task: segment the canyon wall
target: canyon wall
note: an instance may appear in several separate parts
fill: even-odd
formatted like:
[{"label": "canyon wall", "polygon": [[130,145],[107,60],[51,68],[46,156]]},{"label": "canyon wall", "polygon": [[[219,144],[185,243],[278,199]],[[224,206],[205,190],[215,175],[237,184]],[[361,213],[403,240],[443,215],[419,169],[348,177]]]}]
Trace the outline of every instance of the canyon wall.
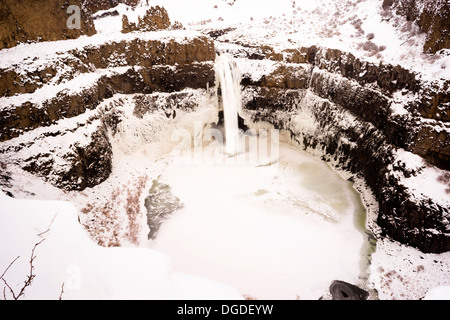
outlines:
[{"label": "canyon wall", "polygon": [[[73,39],[77,38],[82,35],[92,35],[96,33],[91,15],[82,4],[81,0],[65,1],[49,0],[2,0],[0,4],[0,49],[13,47],[20,43],[36,42]],[[80,21],[79,28],[68,28],[67,23],[73,14],[73,11],[68,10],[71,5],[77,6],[80,10]]]},{"label": "canyon wall", "polygon": [[[260,68],[258,60],[273,60],[273,67],[266,72],[245,71],[242,82],[244,90],[244,109],[253,121],[267,121],[279,129],[287,130],[300,147],[343,169],[362,177],[373,192],[379,205],[378,223],[384,235],[427,252],[441,252],[450,250],[450,212],[448,206],[431,191],[418,190],[411,182],[429,170],[436,170],[439,174],[435,183],[450,192],[449,174],[450,150],[449,110],[447,106],[449,96],[448,81],[441,85],[421,83],[412,72],[397,66],[367,63],[348,53],[314,46],[277,52],[270,48],[261,49],[237,47],[228,51],[237,58],[252,62],[254,69]],[[410,165],[416,161],[421,164]]]},{"label": "canyon wall", "polygon": [[40,177],[58,187],[67,190],[82,190],[93,187],[106,180],[111,173],[112,153],[110,134],[114,134],[118,123],[124,120],[124,105],[133,104],[140,106],[135,113],[136,118],[142,117],[150,106],[143,106],[140,99],[127,103],[120,102],[123,95],[148,95],[166,93],[167,109],[175,107],[167,105],[175,103],[177,109],[195,109],[196,96],[187,97],[183,90],[203,90],[214,85],[214,65],[215,53],[213,41],[201,35],[194,36],[175,31],[167,34],[165,38],[155,40],[135,35],[121,41],[87,45],[83,47],[34,59],[36,69],[23,72],[15,67],[4,71],[2,79],[2,90],[0,117],[1,143],[0,154],[3,162],[19,162],[22,169]]},{"label": "canyon wall", "polygon": [[[184,90],[199,90],[206,94],[206,88],[215,85],[214,62],[217,50],[229,52],[244,67],[242,80],[244,112],[254,121],[266,121],[290,133],[292,140],[301,148],[365,180],[379,204],[378,224],[384,235],[427,252],[442,252],[450,250],[450,208],[430,190],[421,187],[420,182],[423,175],[436,178],[436,186],[443,186],[450,194],[449,81],[423,83],[414,73],[399,66],[369,63],[343,51],[312,46],[277,51],[267,46],[255,47],[227,44],[226,50],[218,49],[211,37],[177,30],[151,37],[152,32],[123,34],[119,40],[85,43],[81,46],[47,56],[43,53],[26,56],[19,64],[1,68],[0,89],[0,154],[2,167],[14,164],[64,190],[83,190],[105,181],[111,173],[112,159],[111,135],[115,134],[119,124],[129,120],[124,106],[135,105],[132,117],[139,119],[161,107],[168,118],[174,117],[178,109],[194,110],[198,104],[195,91]],[[1,21],[9,26],[17,26],[10,15],[3,13]],[[2,187],[11,184],[12,176],[1,175]],[[9,13],[13,12],[6,1],[1,5]],[[5,38],[3,46],[17,44]],[[19,33],[25,30],[13,27]],[[28,33],[23,39],[32,39]],[[133,96],[128,102],[126,96]]]}]

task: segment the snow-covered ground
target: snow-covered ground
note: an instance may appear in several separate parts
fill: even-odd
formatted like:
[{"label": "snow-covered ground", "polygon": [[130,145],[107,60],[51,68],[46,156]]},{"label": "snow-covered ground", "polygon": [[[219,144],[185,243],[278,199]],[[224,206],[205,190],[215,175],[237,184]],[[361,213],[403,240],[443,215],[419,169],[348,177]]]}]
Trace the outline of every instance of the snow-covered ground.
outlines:
[{"label": "snow-covered ground", "polygon": [[[2,269],[2,297],[8,299],[16,298],[46,300],[69,299],[242,299],[242,295],[230,286],[215,282],[208,279],[173,271],[170,258],[152,249],[142,248],[103,248],[93,242],[79,223],[79,212],[73,204],[64,201],[14,199],[7,196],[0,192],[1,209],[0,242],[2,243],[0,259],[0,265]],[[31,275],[33,279],[29,287],[23,284]],[[19,295],[24,287],[24,296]]]}]

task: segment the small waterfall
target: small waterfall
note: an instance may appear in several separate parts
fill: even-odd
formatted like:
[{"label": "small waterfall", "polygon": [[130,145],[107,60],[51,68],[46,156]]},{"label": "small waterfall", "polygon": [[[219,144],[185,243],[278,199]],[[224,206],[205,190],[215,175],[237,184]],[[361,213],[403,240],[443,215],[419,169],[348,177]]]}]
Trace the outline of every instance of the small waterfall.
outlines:
[{"label": "small waterfall", "polygon": [[238,114],[241,110],[241,87],[240,89],[241,75],[235,63],[231,57],[225,54],[217,54],[215,64],[216,78],[216,82],[221,91],[222,102],[224,117],[226,151],[227,155],[233,155],[237,154],[239,145],[239,137]]}]

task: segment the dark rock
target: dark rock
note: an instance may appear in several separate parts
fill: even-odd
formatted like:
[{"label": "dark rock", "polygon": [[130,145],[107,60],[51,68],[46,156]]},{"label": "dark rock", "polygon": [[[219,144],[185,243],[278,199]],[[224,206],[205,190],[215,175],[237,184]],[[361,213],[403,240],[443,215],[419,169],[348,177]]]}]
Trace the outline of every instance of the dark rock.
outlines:
[{"label": "dark rock", "polygon": [[420,29],[427,35],[424,47],[424,52],[429,53],[435,53],[440,50],[446,48],[450,48],[450,5],[448,1],[437,1],[415,0],[385,0],[383,4],[383,9],[393,10],[398,14],[404,16],[407,20],[416,22]]},{"label": "dark rock", "polygon": [[166,114],[167,118],[175,118],[177,110],[190,111],[194,110],[198,105],[191,93],[187,92],[174,92],[167,96],[165,96],[165,100],[163,104],[161,102],[161,97],[158,95],[151,95],[141,94],[135,95],[134,99],[134,106],[135,104],[133,115],[141,119],[143,118],[145,114],[155,112],[162,109]]},{"label": "dark rock", "polygon": [[[238,128],[243,131],[245,132],[250,129],[249,128],[245,123],[245,121],[239,114],[238,116]],[[224,114],[223,110],[220,110],[218,113],[218,121],[216,125],[216,128],[219,128],[224,127]]]},{"label": "dark rock", "polygon": [[[41,153],[33,155],[23,161],[23,169],[29,172],[41,177],[55,186],[65,190],[76,190],[80,191],[86,188],[95,186],[106,180],[110,175],[112,167],[112,149],[104,127],[99,127],[94,131],[86,144],[82,145],[78,143],[71,145],[67,152],[61,156],[54,150],[50,150],[46,153]],[[59,165],[56,160],[58,157],[66,164],[63,166]]]},{"label": "dark rock", "polygon": [[84,5],[90,12],[94,13],[101,10],[107,10],[115,7],[121,3],[131,6],[136,6],[139,2],[139,0],[83,0]]},{"label": "dark rock", "polygon": [[231,28],[217,29],[213,30],[208,32],[208,34],[211,38],[215,39],[223,35],[227,34],[227,33],[235,30],[235,28],[233,28],[229,27]]},{"label": "dark rock", "polygon": [[150,229],[150,231],[148,235],[148,239],[154,239],[157,233],[160,226],[168,216],[172,214],[179,209],[183,208],[183,204],[181,202],[177,197],[172,194],[170,185],[165,184],[161,183],[156,180],[153,180],[152,185],[149,191],[149,195],[145,199],[145,206],[147,210],[147,223]]},{"label": "dark rock", "polygon": [[330,286],[330,292],[332,296],[333,300],[366,300],[369,296],[368,292],[352,284],[343,281],[335,280]]},{"label": "dark rock", "polygon": [[[214,67],[212,62],[215,58],[214,44],[206,38],[195,39],[189,44],[179,44],[173,41],[167,45],[158,41],[144,42],[138,41],[113,43],[95,48],[89,47],[81,51],[72,52],[75,58],[79,59],[84,65],[93,64],[98,68],[106,68],[112,65],[107,59],[112,53],[126,56],[130,65],[144,65],[139,69],[130,69],[123,74],[114,74],[100,78],[92,87],[85,89],[78,93],[72,93],[62,92],[38,105],[27,102],[19,106],[12,106],[0,111],[0,141],[6,141],[18,136],[24,132],[43,126],[48,126],[63,118],[69,118],[82,114],[87,110],[96,108],[100,102],[116,93],[130,94],[134,93],[171,92],[180,91],[186,88],[205,88],[209,85],[212,86],[215,80]],[[128,54],[125,49],[129,44],[134,54]]]},{"label": "dark rock", "polygon": [[[20,1],[14,0],[2,0],[0,3],[0,49],[13,47],[20,43],[24,43],[32,41],[51,41],[69,39],[75,39],[82,35],[92,35],[96,33],[95,27],[91,16],[89,12],[85,11],[80,0],[67,1],[64,3],[58,0],[24,0]],[[70,16],[67,12],[69,5],[75,5],[79,7],[81,11],[81,19],[80,28],[69,29],[66,23]]]}]

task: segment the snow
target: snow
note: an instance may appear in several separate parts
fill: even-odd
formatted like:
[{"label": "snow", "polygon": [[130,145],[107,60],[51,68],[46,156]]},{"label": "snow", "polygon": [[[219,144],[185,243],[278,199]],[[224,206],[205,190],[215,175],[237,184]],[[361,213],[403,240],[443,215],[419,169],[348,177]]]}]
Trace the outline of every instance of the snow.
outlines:
[{"label": "snow", "polygon": [[[448,291],[448,287],[450,284],[450,252],[439,254],[425,254],[413,248],[405,246],[389,239],[378,239],[376,252],[371,255],[372,261],[371,261],[369,281],[378,290],[378,298],[381,300],[417,300],[426,297],[433,300],[442,299],[449,300]],[[446,290],[435,290],[440,287],[446,287]]]},{"label": "snow", "polygon": [[[235,61],[239,69],[243,75],[249,75],[252,80],[256,82],[262,78],[262,76],[267,75],[276,70],[277,62],[270,60],[265,59],[263,60],[250,60],[242,58],[236,58]],[[218,45],[218,49],[221,50],[222,46]],[[226,48],[222,49],[223,50]]]},{"label": "snow", "polygon": [[[236,0],[232,6],[221,0],[193,0],[180,2],[176,0],[149,0],[150,5],[160,5],[166,8],[172,20],[179,20],[186,28],[196,30],[232,27],[236,29],[219,38],[223,41],[259,46],[268,45],[281,51],[287,48],[296,48],[314,45],[349,52],[360,58],[377,64],[380,62],[400,65],[417,73],[422,80],[432,82],[436,80],[449,78],[450,55],[444,54],[429,55],[422,53],[426,35],[420,33],[417,25],[410,23],[403,17],[383,12],[380,0],[349,0],[339,1],[317,0],[282,0],[278,1]],[[371,46],[364,46],[368,41],[368,34],[371,34]]]},{"label": "snow", "polygon": [[49,84],[37,89],[32,93],[26,93],[11,97],[0,97],[0,111],[6,108],[10,108],[14,106],[19,106],[28,101],[38,107],[42,107],[43,102],[57,97],[57,95],[63,93],[70,94],[79,93],[86,89],[94,86],[101,77],[123,74],[127,72],[132,67],[114,67],[116,68],[101,69],[97,69],[92,72],[84,73],[79,74],[72,79],[64,81],[59,84]]},{"label": "snow", "polygon": [[395,93],[394,91],[392,102],[390,106],[393,115],[405,116],[409,114],[408,110],[405,109],[405,107],[409,102],[413,102],[418,100],[418,95],[410,92],[405,93],[405,92],[400,91],[396,91]]},{"label": "snow", "polygon": [[424,300],[450,300],[450,286],[441,286],[432,289],[429,291],[427,293],[424,298]]},{"label": "snow", "polygon": [[[75,299],[242,299],[241,295],[230,286],[192,275],[174,272],[169,258],[157,251],[146,248],[106,248],[98,246],[91,240],[78,222],[78,212],[74,205],[63,201],[13,199],[0,192],[1,210],[0,240],[2,244],[9,243],[15,245],[1,246],[0,269],[3,273],[18,255],[19,257],[6,272],[3,278],[14,291],[18,293],[29,271],[31,253],[35,244],[43,240],[35,249],[33,264],[35,277],[32,283],[25,291],[24,299],[52,300],[61,297],[68,300]],[[6,296],[12,298],[6,287]]]},{"label": "snow", "polygon": [[[259,299],[317,299],[326,294],[331,281],[341,279],[354,283],[360,282],[360,275],[365,273],[364,252],[366,244],[362,232],[353,224],[360,212],[362,205],[352,187],[323,163],[283,144],[280,147],[279,164],[268,166],[256,166],[251,162],[235,160],[240,164],[235,165],[230,161],[207,164],[172,163],[165,170],[159,179],[172,186],[173,191],[184,204],[184,208],[171,217],[160,229],[152,247],[173,257],[174,267],[185,272],[196,273],[233,285],[243,294]],[[245,153],[237,157],[246,157]]]},{"label": "snow", "polygon": [[438,203],[443,206],[450,206],[450,198],[448,193],[449,187],[444,178],[446,174],[446,171],[433,166],[426,165],[424,160],[419,156],[400,148],[396,150],[394,164],[395,164],[403,168],[409,172],[414,172],[409,177],[405,177],[401,172],[395,171],[391,171],[391,173],[399,178],[401,184],[407,187],[410,193],[417,199],[431,199],[436,203]]},{"label": "snow", "polygon": [[[328,234],[322,238],[314,232],[317,221],[305,219],[299,230],[293,227],[301,218],[287,215],[286,220],[276,219],[268,208],[259,208],[263,215],[256,217],[254,203],[238,197],[251,189],[253,198],[260,198],[289,212],[299,199],[285,198],[255,183],[271,176],[262,174],[260,168],[238,168],[237,178],[228,165],[192,170],[192,185],[176,178],[187,173],[163,157],[178,143],[172,135],[174,128],[195,132],[195,121],[209,123],[215,120],[214,108],[207,107],[212,101],[200,101],[206,91],[198,90],[187,97],[201,104],[195,115],[177,110],[179,117],[172,121],[162,113],[147,114],[140,120],[133,116],[133,97],[117,95],[80,116],[61,120],[48,128],[38,128],[2,144],[2,161],[12,158],[12,187],[6,188],[18,198],[12,199],[0,192],[0,242],[4,244],[0,248],[0,274],[19,256],[3,277],[16,291],[20,288],[29,270],[29,259],[33,245],[44,239],[36,248],[34,262],[36,277],[23,298],[33,299],[81,299],[242,299],[242,291],[257,292],[249,276],[239,273],[234,279],[219,271],[249,256],[239,256],[236,252],[245,243],[245,249],[259,254],[248,265],[249,271],[259,275],[260,290],[267,297],[292,297],[301,290],[300,298],[318,298],[332,279],[340,277],[352,282],[358,281],[355,269],[348,270],[344,260],[357,261],[354,253],[361,240],[353,233],[340,234],[326,223],[321,225]],[[277,51],[314,45],[346,51],[365,61],[398,64],[416,73],[420,80],[441,83],[449,78],[450,56],[448,49],[432,56],[421,53],[426,36],[402,17],[382,11],[380,0],[295,0],[236,0],[149,0],[148,5],[161,5],[167,9],[172,22],[180,21],[187,30],[121,34],[122,14],[134,21],[144,14],[147,7],[145,0],[135,10],[123,4],[109,11],[117,10],[120,15],[94,19],[98,34],[73,40],[23,44],[13,48],[0,50],[0,69],[12,70],[21,75],[50,66],[58,66],[58,74],[69,72],[61,61],[69,56],[70,51],[119,41],[149,40],[185,42],[217,28],[232,28],[216,41],[216,48],[238,52],[241,44],[258,47],[268,45]],[[143,188],[148,190],[148,182],[164,174],[181,198],[193,201],[160,231],[166,240],[171,229],[178,236],[171,239],[193,247],[193,256],[173,259],[151,246],[170,251],[180,244],[145,243],[146,229],[139,236],[143,245],[136,247],[131,243],[115,248],[101,247],[94,241],[111,237],[113,231],[106,228],[96,237],[83,229],[106,218],[94,212],[79,213],[88,203],[107,204],[115,190],[122,191],[115,206],[118,226],[126,220],[123,198],[144,173],[149,179]],[[125,120],[112,142],[114,151],[113,173],[105,183],[79,193],[62,191],[14,165],[14,160],[49,150],[62,155],[73,142],[83,143],[100,124],[98,120],[83,128],[77,128],[105,106],[120,98],[125,101],[122,109]],[[450,254],[425,254],[386,238],[377,240],[376,250],[371,256],[368,287],[377,290],[379,299],[450,299]],[[398,171],[393,172],[417,199],[430,198],[443,205],[450,205],[447,185],[441,181],[444,171],[425,165],[422,158],[399,148],[395,154],[397,164],[414,173],[407,178]],[[283,270],[295,273],[283,252],[274,252],[276,259],[270,259],[265,250],[283,242],[287,251],[300,249],[293,243],[305,243],[315,238],[315,245],[303,257],[316,255],[313,251],[323,245],[336,250],[328,256],[316,256],[304,263],[297,256],[294,266],[309,268],[308,272],[299,272],[296,290],[276,295],[274,283],[269,281],[260,266],[272,266],[272,275]],[[0,109],[30,101],[37,104],[61,91],[76,92],[95,83],[101,76],[126,72],[128,67],[93,70],[58,84],[59,75],[34,93],[0,98]],[[213,190],[202,198],[193,187],[209,189],[212,172],[219,168],[222,181],[216,188],[229,199],[237,197],[249,215],[238,215],[240,208],[231,202],[216,209],[217,221],[201,212],[202,200],[225,202],[223,198],[214,198]],[[257,81],[277,68],[276,61],[236,58],[236,62],[242,73]],[[317,127],[312,111],[302,104],[291,121],[292,130],[298,132],[314,132]],[[376,229],[376,201],[365,185],[356,178],[355,185],[366,207],[369,229]],[[391,106],[392,115],[407,116],[406,103],[416,99],[415,95],[395,92]],[[221,267],[205,270],[206,277],[180,270],[208,264],[200,254],[209,253]],[[329,221],[348,221],[348,216],[337,214],[329,200],[317,207]],[[202,241],[196,237],[184,238],[191,230],[228,237],[228,243]],[[291,181],[287,184],[276,184],[283,195],[300,186]],[[329,239],[338,239],[353,249],[340,255],[339,242],[334,243]],[[355,119],[350,115],[341,118],[341,127],[351,126]],[[302,190],[300,200],[318,195],[310,190]],[[244,224],[233,235],[231,218]],[[331,188],[329,194],[335,192],[348,200],[351,196],[344,191]],[[344,264],[345,268],[326,269],[335,262]],[[238,278],[242,284],[239,291],[230,285]],[[327,274],[313,291],[314,279]],[[318,99],[308,90],[305,99]],[[277,241],[267,238],[267,234],[280,236]],[[254,240],[245,232],[250,229],[255,232]],[[250,176],[243,183],[238,178],[245,174]],[[435,120],[423,120],[424,124],[435,125]],[[11,151],[18,145],[20,149],[13,157]],[[194,216],[194,221],[186,221],[186,215]],[[56,156],[57,166],[65,166]],[[286,287],[295,281],[287,278]],[[340,81],[342,77],[336,76],[331,80]],[[341,137],[342,143],[353,143]],[[323,156],[316,149],[315,157]],[[302,177],[314,181],[314,176]],[[308,159],[305,165],[314,166]],[[222,257],[214,249],[221,249]],[[162,100],[167,94],[158,94]],[[348,173],[339,173],[347,179]]]}]

